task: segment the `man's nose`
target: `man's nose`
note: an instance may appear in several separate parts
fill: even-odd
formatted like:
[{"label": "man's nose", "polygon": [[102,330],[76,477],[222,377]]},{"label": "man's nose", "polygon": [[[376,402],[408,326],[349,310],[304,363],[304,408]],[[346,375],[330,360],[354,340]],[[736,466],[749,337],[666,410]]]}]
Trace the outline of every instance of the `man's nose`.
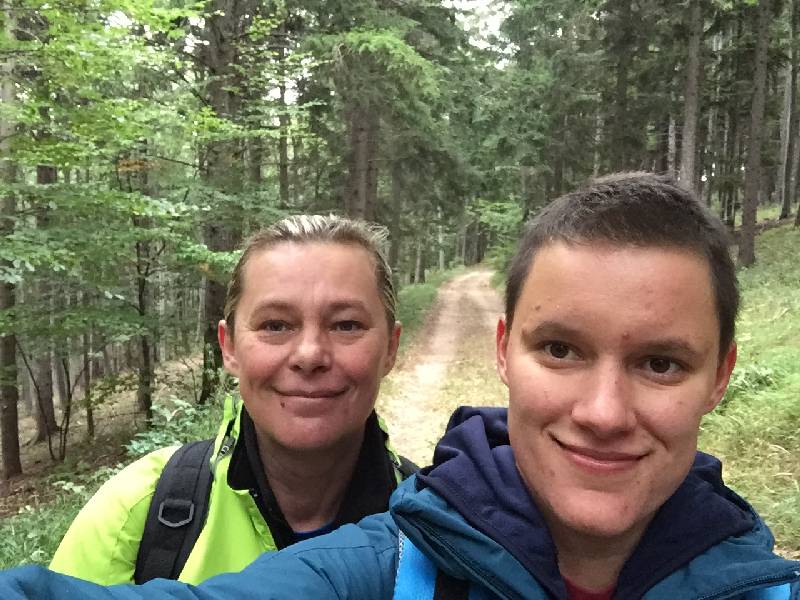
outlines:
[{"label": "man's nose", "polygon": [[291,367],[293,371],[308,373],[329,368],[331,363],[330,342],[326,332],[317,327],[303,327],[297,339],[291,358]]},{"label": "man's nose", "polygon": [[633,403],[631,384],[624,365],[598,363],[591,372],[590,381],[572,408],[572,419],[578,425],[590,430],[599,438],[609,438],[629,432],[635,427],[636,419]]}]

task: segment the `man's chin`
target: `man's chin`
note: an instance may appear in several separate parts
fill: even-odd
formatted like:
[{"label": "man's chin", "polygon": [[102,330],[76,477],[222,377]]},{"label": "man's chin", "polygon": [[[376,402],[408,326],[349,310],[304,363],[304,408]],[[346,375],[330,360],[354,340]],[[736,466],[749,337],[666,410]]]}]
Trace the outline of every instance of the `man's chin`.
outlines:
[{"label": "man's chin", "polygon": [[564,533],[575,536],[600,540],[615,540],[641,535],[652,515],[641,507],[632,506],[629,498],[597,492],[582,492],[578,498],[574,497],[568,502],[561,502],[558,509],[553,516],[558,522],[557,527]]}]

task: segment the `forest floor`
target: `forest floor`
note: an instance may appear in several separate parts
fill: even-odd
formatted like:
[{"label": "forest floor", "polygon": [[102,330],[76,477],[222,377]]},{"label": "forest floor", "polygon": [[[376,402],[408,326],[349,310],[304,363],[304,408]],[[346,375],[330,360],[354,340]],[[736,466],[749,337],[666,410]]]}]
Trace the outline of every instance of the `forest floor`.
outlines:
[{"label": "forest floor", "polygon": [[451,279],[441,287],[436,301],[425,322],[393,371],[384,382],[378,402],[378,412],[390,426],[392,443],[399,452],[422,467],[431,461],[433,448],[444,431],[450,415],[459,405],[503,405],[506,398],[503,386],[495,372],[494,351],[495,326],[503,310],[500,296],[491,284],[492,271],[485,269],[472,269]]},{"label": "forest floor", "polygon": [[[36,423],[32,415],[21,416],[19,420],[23,474],[10,480],[0,481],[0,518],[16,514],[23,506],[38,505],[52,497],[51,480],[62,475],[64,479],[70,479],[74,471],[91,472],[130,461],[132,456],[126,452],[125,445],[142,425],[144,417],[136,408],[136,390],[130,387],[112,394],[94,408],[94,439],[88,439],[86,414],[80,402],[76,399],[68,429],[67,454],[64,462],[53,461],[50,454],[51,450],[57,456],[59,452],[60,430],[51,436],[51,449],[46,442],[32,443],[36,433]],[[169,362],[159,365],[156,396],[166,396],[178,389],[184,392],[197,394],[199,383],[195,374],[202,367],[198,356]]]}]

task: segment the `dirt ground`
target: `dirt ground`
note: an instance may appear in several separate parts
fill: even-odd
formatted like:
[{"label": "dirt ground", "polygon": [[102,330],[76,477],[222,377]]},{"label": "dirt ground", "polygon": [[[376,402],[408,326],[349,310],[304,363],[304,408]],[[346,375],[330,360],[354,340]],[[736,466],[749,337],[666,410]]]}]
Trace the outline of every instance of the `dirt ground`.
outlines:
[{"label": "dirt ground", "polygon": [[447,282],[440,290],[434,307],[412,346],[384,383],[378,403],[378,410],[388,424],[394,446],[401,453],[421,466],[430,463],[433,447],[443,433],[452,410],[461,405],[497,405],[505,402],[505,393],[494,368],[494,339],[497,320],[502,312],[502,303],[499,295],[490,283],[492,271],[480,269],[469,271]]}]

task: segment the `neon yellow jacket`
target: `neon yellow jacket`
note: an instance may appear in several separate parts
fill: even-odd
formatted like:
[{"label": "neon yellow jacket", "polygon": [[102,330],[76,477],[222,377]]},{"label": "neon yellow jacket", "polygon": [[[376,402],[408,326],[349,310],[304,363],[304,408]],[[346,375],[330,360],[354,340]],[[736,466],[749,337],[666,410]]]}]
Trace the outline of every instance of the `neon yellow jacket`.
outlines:
[{"label": "neon yellow jacket", "polygon": [[[139,459],[109,479],[80,511],[65,535],[50,564],[52,570],[105,585],[133,582],[134,573],[139,546],[152,497],[162,470],[173,453],[177,450],[177,446],[155,451]],[[241,413],[241,400],[228,397],[225,404],[224,418],[215,441],[212,462],[213,481],[210,493],[207,520],[178,580],[195,584],[220,573],[239,571],[264,552],[277,549],[272,534],[260,511],[248,490],[240,490],[229,487],[227,474],[233,452],[219,453],[226,431],[231,427],[229,435],[239,441]],[[387,452],[395,465],[400,464],[387,442]]]}]

